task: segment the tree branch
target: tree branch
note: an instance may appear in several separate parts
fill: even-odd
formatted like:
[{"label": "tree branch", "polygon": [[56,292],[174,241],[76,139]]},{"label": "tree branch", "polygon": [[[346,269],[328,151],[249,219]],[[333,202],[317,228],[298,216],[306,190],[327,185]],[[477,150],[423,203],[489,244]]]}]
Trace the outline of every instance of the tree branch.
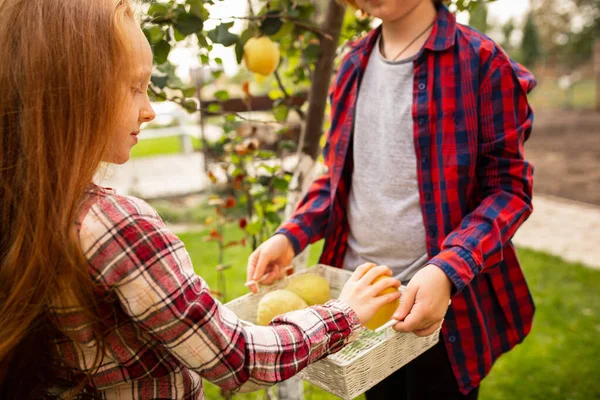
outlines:
[{"label": "tree branch", "polygon": [[193,108],[189,103],[185,103],[183,98],[177,97],[169,97],[163,92],[157,90],[150,84],[149,89],[153,95],[162,100],[174,102],[189,112],[200,112],[218,116],[234,115],[237,118],[244,121],[249,122],[266,125],[272,124],[282,126],[287,126],[291,127],[296,125],[292,123],[284,123],[274,120],[258,120],[246,117],[238,112],[217,111],[213,111],[206,108],[198,107],[195,102]]},{"label": "tree branch", "polygon": [[[285,98],[289,100],[290,96],[287,92],[285,88],[279,75],[278,68],[273,72],[279,87],[283,93]],[[292,107],[293,110],[295,110],[299,117],[303,120],[305,119],[305,115],[303,111],[298,107]]]},{"label": "tree branch", "polygon": [[309,22],[290,17],[289,15],[282,13],[277,14],[272,14],[257,16],[253,15],[245,16],[214,17],[208,18],[210,20],[215,20],[219,21],[228,20],[242,20],[259,21],[263,21],[268,18],[280,18],[286,21],[291,22],[303,29],[314,33],[320,37],[329,40],[334,40],[333,36],[317,26],[313,25]]}]

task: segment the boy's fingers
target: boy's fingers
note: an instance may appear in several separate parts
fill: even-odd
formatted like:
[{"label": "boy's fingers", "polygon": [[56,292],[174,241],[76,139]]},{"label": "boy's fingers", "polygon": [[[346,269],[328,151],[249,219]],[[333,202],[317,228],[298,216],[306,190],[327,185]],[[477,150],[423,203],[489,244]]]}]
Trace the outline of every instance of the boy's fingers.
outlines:
[{"label": "boy's fingers", "polygon": [[394,314],[394,319],[401,321],[407,318],[407,317],[413,308],[416,296],[417,289],[409,284],[403,294],[401,300],[400,305]]},{"label": "boy's fingers", "polygon": [[257,257],[257,253],[255,250],[250,256],[248,261],[247,268],[247,281],[249,281],[253,280],[254,273],[256,268]]},{"label": "boy's fingers", "polygon": [[265,273],[269,261],[265,251],[261,251],[258,255],[255,268],[252,277],[252,279],[257,281],[261,279]]},{"label": "boy's fingers", "polygon": [[[414,331],[418,322],[414,315],[415,314],[409,314],[404,320],[399,322],[395,325],[394,325],[393,329],[399,332],[405,332],[405,333]],[[392,318],[396,319],[395,317]]]},{"label": "boy's fingers", "polygon": [[420,336],[428,336],[434,333],[437,329],[439,326],[439,322],[438,324],[437,322],[432,324],[428,327],[427,328],[414,330],[415,335]]}]

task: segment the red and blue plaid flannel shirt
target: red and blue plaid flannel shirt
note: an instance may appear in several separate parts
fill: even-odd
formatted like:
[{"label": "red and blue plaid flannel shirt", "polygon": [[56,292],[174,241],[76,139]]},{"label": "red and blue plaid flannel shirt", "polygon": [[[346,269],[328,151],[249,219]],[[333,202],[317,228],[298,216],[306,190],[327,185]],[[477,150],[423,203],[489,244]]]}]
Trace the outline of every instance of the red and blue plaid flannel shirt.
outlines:
[{"label": "red and blue plaid flannel shirt", "polygon": [[[413,114],[415,147],[421,207],[427,234],[427,246],[431,264],[439,266],[453,282],[454,292],[442,331],[459,387],[465,392],[478,385],[500,355],[521,342],[531,329],[534,305],[511,241],[516,230],[532,212],[532,165],[524,159],[524,143],[532,130],[533,114],[525,95],[536,85],[533,76],[522,66],[512,61],[492,40],[468,27],[457,24],[454,16],[443,6],[438,9],[437,21],[423,49],[414,61]],[[331,91],[331,126],[324,151],[324,159],[329,171],[315,181],[289,221],[278,230],[292,241],[295,251],[299,252],[310,243],[326,238],[320,262],[341,268],[347,247],[348,227],[346,216],[352,169],[352,137],[355,106],[361,79],[380,30],[376,29],[355,43],[343,60]]]},{"label": "red and blue plaid flannel shirt", "polygon": [[[204,399],[202,377],[226,389],[245,391],[255,390],[289,378],[310,363],[340,349],[357,336],[360,324],[356,315],[347,304],[338,300],[278,317],[267,327],[244,327],[233,313],[212,297],[205,281],[195,273],[183,243],[167,229],[157,213],[146,203],[136,198],[116,195],[113,191],[92,186],[81,209],[77,224],[82,248],[89,263],[89,271],[98,288],[97,297],[102,300],[99,316],[109,327],[105,340],[106,349],[99,370],[95,373],[89,389],[102,399]],[[74,339],[62,337],[57,340],[57,350],[63,367],[58,373],[68,381],[90,369],[97,349],[90,323],[81,313],[77,305],[55,304],[53,309],[62,330]],[[56,393],[64,393],[64,389],[55,388]]]}]

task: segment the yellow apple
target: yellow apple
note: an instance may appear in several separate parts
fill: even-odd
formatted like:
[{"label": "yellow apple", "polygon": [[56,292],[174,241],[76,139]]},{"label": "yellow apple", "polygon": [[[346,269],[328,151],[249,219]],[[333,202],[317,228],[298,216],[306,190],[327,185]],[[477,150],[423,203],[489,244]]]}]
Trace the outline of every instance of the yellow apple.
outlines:
[{"label": "yellow apple", "polygon": [[309,306],[317,304],[324,304],[330,300],[330,286],[328,281],[322,276],[315,274],[303,274],[291,279],[288,285],[285,289],[296,294],[304,300]]},{"label": "yellow apple", "polygon": [[[365,325],[365,327],[371,330],[375,330],[389,321],[392,317],[394,313],[397,309],[399,305],[400,300],[398,299],[394,301],[386,304],[379,309],[374,315]],[[379,296],[394,292],[398,290],[398,289],[394,287],[389,288],[385,289],[377,295]],[[380,280],[389,277],[386,275],[381,275],[373,281],[372,285],[376,283]]]},{"label": "yellow apple", "polygon": [[273,318],[279,315],[293,311],[304,309],[308,305],[299,296],[292,292],[280,289],[268,293],[259,300],[257,311],[257,321],[258,325],[267,326]]},{"label": "yellow apple", "polygon": [[265,36],[257,38],[250,38],[246,43],[244,47],[244,61],[248,69],[253,72],[266,76],[274,72],[279,63],[280,57],[280,53],[278,47],[272,40]]}]

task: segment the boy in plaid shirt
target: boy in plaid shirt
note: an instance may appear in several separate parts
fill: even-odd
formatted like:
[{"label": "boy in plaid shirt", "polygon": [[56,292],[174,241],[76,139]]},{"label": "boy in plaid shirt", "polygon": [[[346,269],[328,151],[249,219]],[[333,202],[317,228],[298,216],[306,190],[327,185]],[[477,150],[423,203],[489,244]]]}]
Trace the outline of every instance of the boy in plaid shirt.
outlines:
[{"label": "boy in plaid shirt", "polygon": [[352,270],[365,261],[388,265],[407,288],[395,317],[395,330],[423,335],[431,334],[443,320],[441,343],[366,393],[369,400],[389,397],[415,399],[476,399],[480,382],[490,370],[495,360],[524,339],[531,329],[534,305],[510,238],[531,213],[533,166],[524,159],[524,143],[531,133],[533,116],[526,94],[536,85],[533,77],[524,67],[512,61],[496,43],[469,27],[460,25],[440,0],[357,0],[348,2],[383,21],[382,25],[349,46],[331,90],[331,126],[323,153],[328,172],[315,181],[293,215],[272,238],[261,245],[249,259],[248,278],[253,280],[267,273],[266,283],[281,277],[281,268],[310,243],[325,238],[321,263]]}]

